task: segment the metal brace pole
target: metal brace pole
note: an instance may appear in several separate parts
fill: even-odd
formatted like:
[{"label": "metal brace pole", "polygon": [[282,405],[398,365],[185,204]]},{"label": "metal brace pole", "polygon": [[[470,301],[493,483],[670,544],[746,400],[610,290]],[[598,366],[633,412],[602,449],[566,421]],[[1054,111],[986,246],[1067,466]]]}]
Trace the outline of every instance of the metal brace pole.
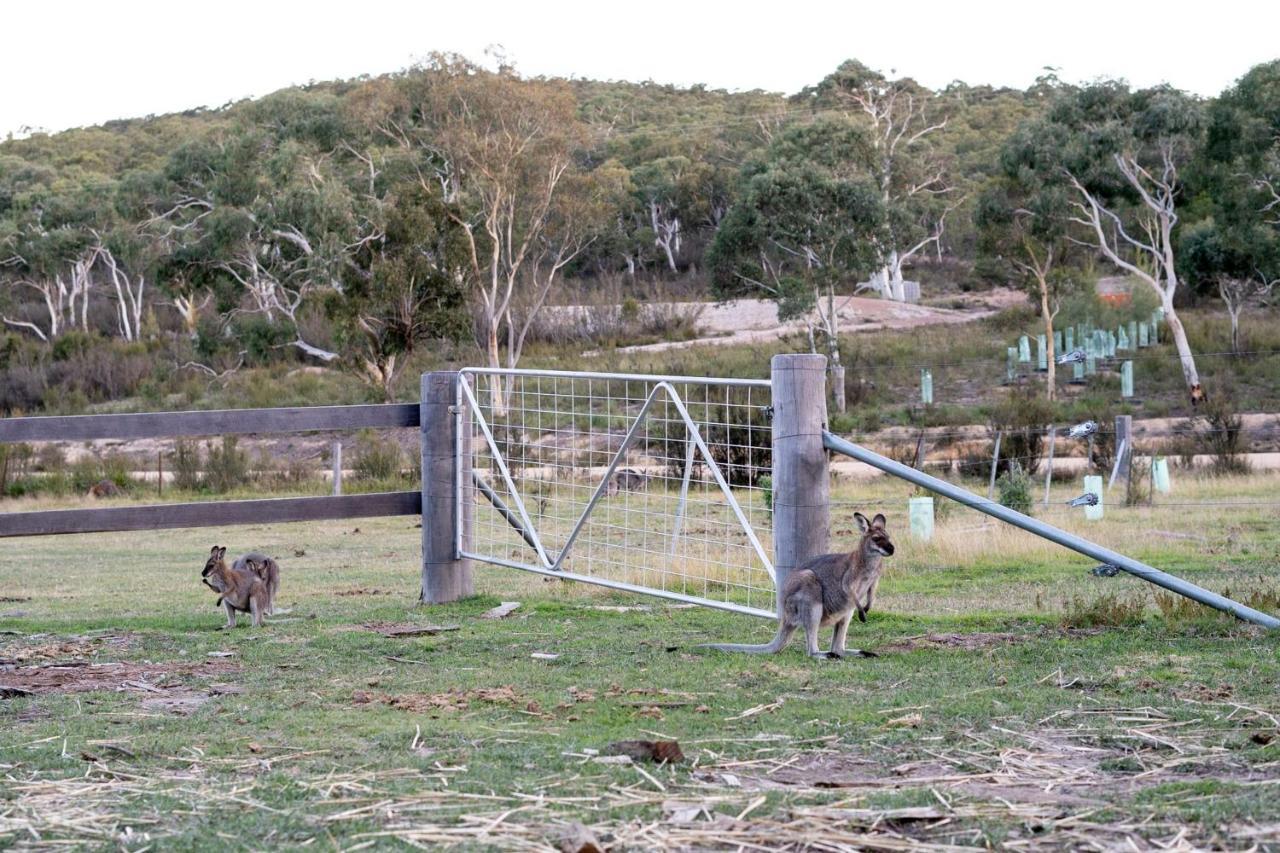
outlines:
[{"label": "metal brace pole", "polygon": [[1103,563],[1111,564],[1130,574],[1173,592],[1246,621],[1273,629],[1280,628],[1280,619],[1229,599],[1090,541],[981,497],[971,492],[896,462],[824,431],[824,446],[829,450],[843,454],[911,483],[915,484]]}]

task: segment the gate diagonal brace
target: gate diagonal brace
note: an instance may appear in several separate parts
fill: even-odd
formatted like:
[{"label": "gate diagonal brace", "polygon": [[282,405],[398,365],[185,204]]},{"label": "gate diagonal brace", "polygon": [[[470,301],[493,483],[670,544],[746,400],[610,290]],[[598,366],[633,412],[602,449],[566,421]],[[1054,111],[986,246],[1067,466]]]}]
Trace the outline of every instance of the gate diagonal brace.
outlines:
[{"label": "gate diagonal brace", "polygon": [[574,544],[594,509],[607,491],[609,482],[622,462],[661,393],[665,393],[688,430],[689,440],[698,451],[747,537],[756,555],[772,580],[776,582],[774,567],[704,440],[697,425],[673,385],[667,381],[658,381],[650,392],[583,511],[572,528],[564,546],[552,561],[549,556],[528,514],[491,429],[474,394],[466,382],[459,383],[463,396],[484,436],[524,528],[522,537],[533,545],[544,568],[553,571],[562,571]]}]

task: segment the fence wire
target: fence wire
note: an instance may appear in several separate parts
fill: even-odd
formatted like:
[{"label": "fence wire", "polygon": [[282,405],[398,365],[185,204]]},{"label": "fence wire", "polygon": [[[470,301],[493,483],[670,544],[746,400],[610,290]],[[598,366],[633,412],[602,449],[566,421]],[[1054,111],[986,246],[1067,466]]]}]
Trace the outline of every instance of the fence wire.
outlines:
[{"label": "fence wire", "polygon": [[459,500],[474,504],[473,528],[466,555],[482,561],[765,616],[774,612],[770,491],[771,454],[770,389],[767,381],[536,371],[464,370],[460,416],[470,437],[470,474],[460,477]]}]

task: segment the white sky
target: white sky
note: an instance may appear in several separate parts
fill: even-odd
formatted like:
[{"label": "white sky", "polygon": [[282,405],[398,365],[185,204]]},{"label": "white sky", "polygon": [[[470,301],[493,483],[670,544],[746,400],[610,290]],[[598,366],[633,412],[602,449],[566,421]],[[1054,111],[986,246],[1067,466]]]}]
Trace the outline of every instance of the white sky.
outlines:
[{"label": "white sky", "polygon": [[0,16],[0,137],[26,126],[53,130],[229,102],[302,82],[395,71],[434,50],[457,51],[479,60],[487,46],[499,44],[524,73],[693,84],[740,90],[759,88],[790,93],[818,81],[847,57],[937,87],[953,80],[1024,87],[1051,65],[1068,81],[1118,76],[1140,86],[1163,82],[1204,95],[1216,94],[1255,64],[1280,57],[1280,2],[1235,0],[1144,2],[1084,0],[1001,2],[997,0],[848,0],[826,3],[803,0],[720,2],[649,0],[629,3],[567,0],[390,2],[383,0],[157,2],[26,0],[6,5]]}]

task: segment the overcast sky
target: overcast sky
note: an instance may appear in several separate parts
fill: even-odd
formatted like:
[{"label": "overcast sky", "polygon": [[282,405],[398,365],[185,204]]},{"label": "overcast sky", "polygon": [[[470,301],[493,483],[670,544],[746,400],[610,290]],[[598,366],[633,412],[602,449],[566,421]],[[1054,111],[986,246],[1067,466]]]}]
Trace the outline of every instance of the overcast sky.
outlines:
[{"label": "overcast sky", "polygon": [[1070,82],[1117,76],[1140,86],[1163,82],[1203,95],[1215,94],[1257,63],[1280,57],[1280,3],[1225,0],[1203,3],[1062,0],[1058,3],[894,0],[712,2],[653,0],[629,3],[550,0],[393,3],[377,0],[291,2],[227,0],[203,3],[43,0],[8,4],[0,11],[0,136],[27,127],[57,130],[120,118],[211,106],[313,80],[371,75],[404,68],[431,51],[456,51],[478,59],[489,45],[500,45],[524,73],[693,84],[738,90],[759,88],[790,93],[819,80],[847,57],[937,87],[952,81],[1026,87],[1049,65]]}]

